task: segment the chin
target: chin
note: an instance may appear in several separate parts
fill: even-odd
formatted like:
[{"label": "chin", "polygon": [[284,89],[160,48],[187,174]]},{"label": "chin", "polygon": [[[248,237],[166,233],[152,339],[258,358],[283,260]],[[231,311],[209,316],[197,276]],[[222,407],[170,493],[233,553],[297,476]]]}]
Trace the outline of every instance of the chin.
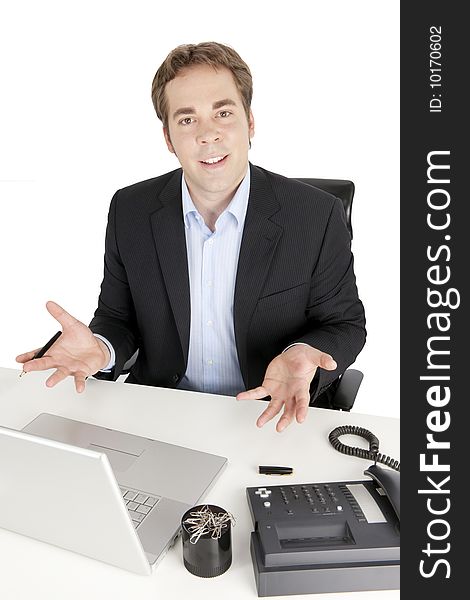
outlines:
[{"label": "chin", "polygon": [[208,192],[216,193],[226,191],[230,191],[230,189],[236,185],[235,183],[231,183],[226,181],[221,181],[217,182],[212,182],[204,186]]}]

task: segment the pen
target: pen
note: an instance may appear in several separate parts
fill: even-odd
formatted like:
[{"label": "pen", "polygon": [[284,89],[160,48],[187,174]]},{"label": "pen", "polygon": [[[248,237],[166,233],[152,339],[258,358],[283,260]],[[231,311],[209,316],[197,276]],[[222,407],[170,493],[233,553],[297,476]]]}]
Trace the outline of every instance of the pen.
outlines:
[{"label": "pen", "polygon": [[288,475],[293,473],[293,467],[271,466],[259,466],[259,473],[267,475]]},{"label": "pen", "polygon": [[[40,358],[44,356],[45,354],[57,340],[60,336],[62,333],[62,331],[58,331],[37,353],[33,356],[32,360]],[[26,374],[24,370],[20,373],[20,377],[24,374]]]}]

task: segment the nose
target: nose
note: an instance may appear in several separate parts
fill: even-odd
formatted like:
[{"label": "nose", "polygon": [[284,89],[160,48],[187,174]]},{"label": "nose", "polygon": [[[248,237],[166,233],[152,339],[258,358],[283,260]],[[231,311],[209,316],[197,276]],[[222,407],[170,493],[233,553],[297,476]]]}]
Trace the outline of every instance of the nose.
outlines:
[{"label": "nose", "polygon": [[205,145],[221,141],[222,137],[220,132],[217,128],[212,125],[208,125],[202,129],[197,137],[197,142],[202,145]]}]

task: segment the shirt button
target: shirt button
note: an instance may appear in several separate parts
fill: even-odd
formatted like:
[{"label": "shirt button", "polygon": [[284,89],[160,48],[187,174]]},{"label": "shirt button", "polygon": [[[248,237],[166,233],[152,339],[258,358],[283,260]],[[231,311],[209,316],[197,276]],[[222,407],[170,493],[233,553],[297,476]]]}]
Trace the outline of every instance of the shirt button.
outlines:
[{"label": "shirt button", "polygon": [[210,287],[212,287],[212,280],[208,280],[207,282],[207,286]]},{"label": "shirt button", "polygon": [[210,328],[213,324],[213,321],[212,320],[208,320],[207,323],[207,324]]},{"label": "shirt button", "polygon": [[208,362],[206,363],[210,366],[213,365],[213,361],[214,360],[210,359],[206,361]]},{"label": "shirt button", "polygon": [[213,243],[213,238],[210,238],[207,243],[210,245],[214,244]]}]

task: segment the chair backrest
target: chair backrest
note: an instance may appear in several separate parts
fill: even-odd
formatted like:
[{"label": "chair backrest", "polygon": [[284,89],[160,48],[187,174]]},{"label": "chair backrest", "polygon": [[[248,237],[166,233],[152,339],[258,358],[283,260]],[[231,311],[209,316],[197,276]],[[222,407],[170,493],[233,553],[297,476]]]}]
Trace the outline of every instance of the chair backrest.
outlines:
[{"label": "chair backrest", "polygon": [[329,179],[307,178],[294,178],[299,181],[318,188],[332,194],[337,197],[342,201],[346,217],[347,225],[352,240],[353,235],[351,221],[352,204],[354,195],[355,187],[353,182],[348,180]]},{"label": "chair backrest", "polygon": [[[363,376],[362,372],[353,369],[349,369],[341,376],[337,378],[327,390],[318,396],[313,406],[349,411],[353,407],[356,395]],[[308,178],[294,178],[299,181],[315,187],[332,194],[341,200],[344,208],[348,230],[352,239],[353,235],[351,221],[352,204],[354,195],[355,187],[353,182],[348,180]]]}]

